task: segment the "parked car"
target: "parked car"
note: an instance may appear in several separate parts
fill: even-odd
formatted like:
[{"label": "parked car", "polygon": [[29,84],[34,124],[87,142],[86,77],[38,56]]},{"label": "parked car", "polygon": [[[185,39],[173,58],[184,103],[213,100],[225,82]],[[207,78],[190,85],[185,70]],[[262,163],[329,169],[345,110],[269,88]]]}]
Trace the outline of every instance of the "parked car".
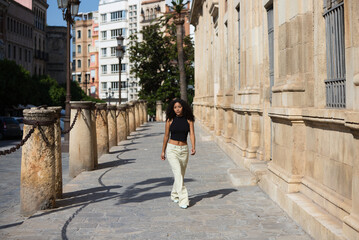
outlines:
[{"label": "parked car", "polygon": [[0,139],[7,138],[21,138],[22,136],[22,132],[20,126],[20,124],[12,117],[0,117]]},{"label": "parked car", "polygon": [[19,123],[21,131],[23,132],[23,128],[24,124],[23,121],[23,117],[14,117],[17,122]]}]

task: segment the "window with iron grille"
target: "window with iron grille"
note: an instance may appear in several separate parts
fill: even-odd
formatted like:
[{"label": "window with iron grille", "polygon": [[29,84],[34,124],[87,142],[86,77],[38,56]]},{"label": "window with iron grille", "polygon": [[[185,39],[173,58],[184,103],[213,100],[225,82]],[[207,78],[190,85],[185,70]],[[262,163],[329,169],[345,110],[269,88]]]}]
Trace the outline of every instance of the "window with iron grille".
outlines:
[{"label": "window with iron grille", "polygon": [[345,32],[344,25],[344,2],[339,0],[324,0],[324,16],[326,28],[326,45],[327,79],[325,80],[326,92],[326,106],[330,108],[346,108],[346,91],[345,86],[346,82],[345,75],[346,77],[345,66],[345,49],[344,36]]}]

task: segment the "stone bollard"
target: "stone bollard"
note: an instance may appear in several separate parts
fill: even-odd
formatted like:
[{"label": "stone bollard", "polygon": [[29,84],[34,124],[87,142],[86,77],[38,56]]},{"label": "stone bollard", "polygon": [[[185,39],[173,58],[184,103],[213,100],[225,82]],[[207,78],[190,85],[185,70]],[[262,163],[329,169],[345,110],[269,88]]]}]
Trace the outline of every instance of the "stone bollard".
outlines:
[{"label": "stone bollard", "polygon": [[61,142],[61,135],[60,120],[62,107],[58,106],[59,107],[50,107],[47,109],[51,110],[54,110],[56,113],[55,118],[57,119],[54,126],[55,140],[55,195],[56,199],[61,199],[63,190],[62,187],[62,163]]},{"label": "stone bollard", "polygon": [[148,117],[147,106],[147,101],[144,101],[144,107],[145,121],[146,123],[148,121]]},{"label": "stone bollard", "polygon": [[116,111],[117,107],[113,105],[111,105],[107,107],[108,111],[107,117],[108,119],[108,127],[109,145],[109,149],[114,146],[117,146],[117,135],[116,116]]},{"label": "stone bollard", "polygon": [[70,123],[72,124],[77,113],[80,107],[81,111],[77,116],[77,119],[73,128],[70,132],[69,161],[69,176],[73,178],[75,177],[83,171],[88,171],[94,169],[94,162],[97,157],[94,147],[95,136],[93,132],[94,128],[93,126],[94,122],[94,118],[92,114],[93,110],[95,106],[95,103],[88,101],[70,101],[71,109],[71,119]]},{"label": "stone bollard", "polygon": [[134,101],[130,101],[132,102],[129,102],[129,125],[130,133],[135,131],[135,114],[134,105]]},{"label": "stone bollard", "polygon": [[[30,216],[36,212],[36,211],[54,207],[55,205],[55,136],[54,123],[38,127],[35,128],[33,133],[22,149],[20,196],[21,205],[20,207],[20,211],[23,216]],[[23,110],[24,119],[26,120],[43,122],[44,121],[54,121],[56,114],[55,110],[35,109]],[[25,121],[24,128],[24,137],[34,127],[31,125],[27,125]]]},{"label": "stone bollard", "polygon": [[117,142],[119,143],[122,141],[127,139],[127,122],[126,124],[127,114],[126,109],[128,105],[126,104],[120,104],[118,107],[119,114],[117,118]]},{"label": "stone bollard", "polygon": [[126,105],[126,132],[127,130],[126,138],[126,140],[128,135],[129,137],[130,133],[130,127],[129,120],[130,110],[130,106],[128,102]]},{"label": "stone bollard", "polygon": [[142,104],[142,100],[139,100],[138,102],[139,116],[139,125],[141,126],[143,123],[143,117]]},{"label": "stone bollard", "polygon": [[162,110],[162,101],[156,101],[156,121],[162,121],[162,113],[163,115]]},{"label": "stone bollard", "polygon": [[97,144],[97,153],[99,159],[103,154],[105,154],[109,153],[109,144],[108,129],[107,108],[107,104],[105,103],[97,103],[96,106],[96,124]]},{"label": "stone bollard", "polygon": [[92,140],[93,138],[92,145],[92,150],[94,151],[93,156],[94,168],[97,168],[98,166],[98,157],[97,140],[97,135],[96,118],[96,110],[95,112],[96,107],[96,103],[95,102],[92,110],[91,113],[91,119],[92,125],[91,123],[92,129],[91,134],[92,132]]},{"label": "stone bollard", "polygon": [[140,111],[139,106],[140,108],[140,103],[141,102],[137,101],[135,103],[135,115],[136,129],[139,127],[140,127],[141,123],[140,122],[140,116],[141,118],[140,114]]}]

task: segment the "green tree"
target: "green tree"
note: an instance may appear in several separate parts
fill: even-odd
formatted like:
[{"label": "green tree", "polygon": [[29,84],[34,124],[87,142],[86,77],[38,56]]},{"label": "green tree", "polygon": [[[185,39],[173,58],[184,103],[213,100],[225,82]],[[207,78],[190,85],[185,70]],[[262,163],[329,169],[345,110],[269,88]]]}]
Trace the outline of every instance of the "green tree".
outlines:
[{"label": "green tree", "polygon": [[[140,79],[141,89],[139,93],[139,98],[147,100],[148,104],[148,111],[150,115],[155,115],[156,100],[160,100],[166,104],[173,99],[181,96],[180,91],[179,70],[177,66],[178,60],[178,54],[176,40],[176,28],[174,24],[169,24],[164,21],[159,22],[144,28],[141,32],[143,41],[139,42],[137,35],[130,36],[131,44],[129,48],[130,61],[133,65],[131,72],[135,77]],[[185,47],[183,52],[185,59],[185,69],[190,85],[193,81],[193,56],[194,52],[192,42],[189,36],[184,38]],[[191,104],[193,97],[193,91],[189,93],[189,99]]]}]

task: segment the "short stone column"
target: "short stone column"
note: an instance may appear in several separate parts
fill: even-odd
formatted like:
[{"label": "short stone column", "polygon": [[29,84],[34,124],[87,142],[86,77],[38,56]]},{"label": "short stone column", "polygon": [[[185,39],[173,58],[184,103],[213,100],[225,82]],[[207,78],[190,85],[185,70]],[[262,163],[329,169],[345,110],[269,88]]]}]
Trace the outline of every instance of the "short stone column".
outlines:
[{"label": "short stone column", "polygon": [[122,141],[127,139],[127,127],[126,123],[127,115],[126,117],[127,111],[126,113],[127,104],[120,104],[117,108],[119,112],[118,114],[117,121],[117,142],[119,143]]},{"label": "short stone column", "polygon": [[129,124],[130,120],[129,122],[130,115],[129,117],[130,113],[130,106],[129,104],[125,104],[127,105],[126,108],[126,126],[127,136],[129,136],[131,131],[130,128],[130,122]]},{"label": "short stone column", "polygon": [[107,104],[105,103],[97,103],[96,106],[96,126],[97,146],[97,155],[99,159],[103,154],[105,154],[109,153],[109,144],[108,129],[107,108]]},{"label": "short stone column", "polygon": [[[75,177],[83,171],[88,171],[94,169],[94,162],[96,151],[94,148],[94,139],[93,129],[94,119],[92,113],[95,106],[95,103],[88,101],[70,101],[71,109],[71,122],[72,124],[76,115],[77,115],[77,119],[75,124],[73,128],[70,132],[69,160],[69,176],[73,178]],[[81,109],[81,112],[77,114],[78,109]]]},{"label": "short stone column", "polygon": [[[36,212],[36,211],[54,207],[55,205],[55,135],[54,124],[37,127],[35,128],[33,134],[22,148],[20,196],[20,211],[23,216],[30,216]],[[29,109],[23,111],[24,119],[26,120],[43,122],[46,121],[54,121],[56,114],[55,110],[35,109]],[[25,122],[24,127],[24,136],[26,136],[33,127],[32,125],[27,125]]]},{"label": "short stone column", "polygon": [[135,115],[136,129],[139,127],[140,127],[141,124],[140,119],[140,103],[141,102],[137,101],[135,103]]},{"label": "short stone column", "polygon": [[130,102],[129,103],[129,110],[130,108],[129,115],[129,124],[130,132],[134,132],[136,127],[135,124],[135,106],[134,108],[135,103],[132,101]]},{"label": "short stone column", "polygon": [[55,118],[57,119],[54,126],[55,142],[55,195],[57,199],[58,199],[62,198],[63,188],[62,190],[63,185],[62,178],[62,163],[61,142],[61,133],[60,120],[62,107],[58,106],[56,107],[51,107],[47,108],[50,110],[54,110],[56,113]]},{"label": "short stone column", "polygon": [[117,107],[113,105],[111,105],[107,107],[108,111],[107,115],[108,121],[108,127],[109,145],[109,149],[114,146],[117,146],[117,135],[116,116],[116,111]]},{"label": "short stone column", "polygon": [[163,121],[162,118],[162,101],[156,101],[156,121]]},{"label": "short stone column", "polygon": [[145,118],[145,122],[149,121],[148,120],[148,113],[147,109],[148,111],[147,106],[147,101],[145,101],[144,104],[144,108]]},{"label": "short stone column", "polygon": [[140,121],[140,125],[144,124],[144,102],[145,101],[141,100],[139,102],[139,107]]}]

